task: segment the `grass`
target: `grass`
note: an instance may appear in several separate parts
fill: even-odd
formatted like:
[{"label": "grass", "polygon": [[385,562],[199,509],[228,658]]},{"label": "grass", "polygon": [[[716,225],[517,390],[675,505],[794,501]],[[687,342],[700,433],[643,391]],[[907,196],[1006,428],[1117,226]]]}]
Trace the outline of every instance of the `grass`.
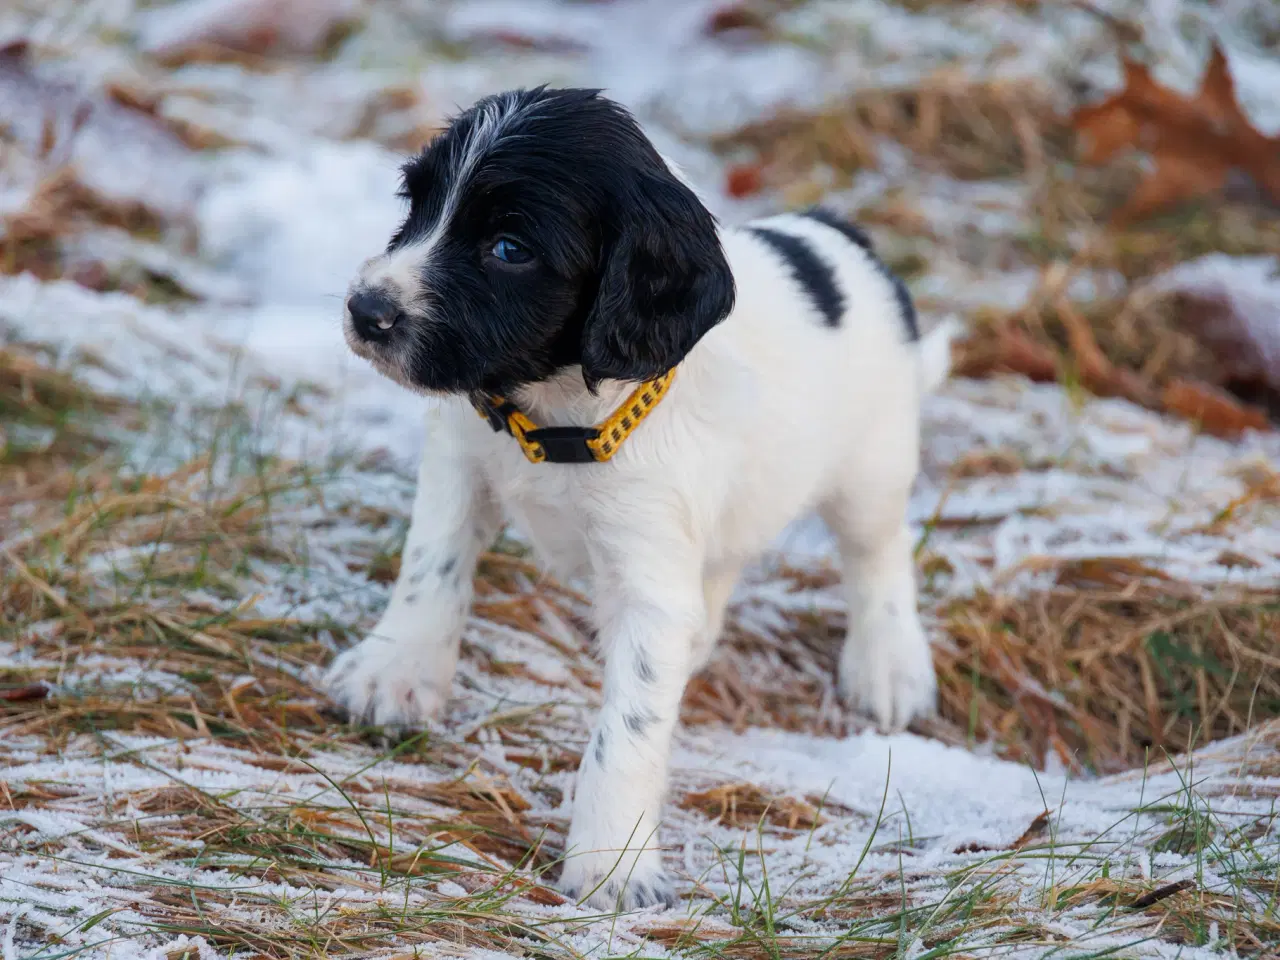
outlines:
[{"label": "grass", "polygon": [[[545,578],[517,544],[501,540],[481,561],[458,687],[465,694],[445,725],[410,736],[347,726],[315,686],[315,671],[368,626],[398,568],[407,477],[388,497],[385,471],[349,461],[310,467],[269,457],[243,409],[210,411],[180,447],[199,453],[138,461],[138,443],[172,428],[166,410],[93,393],[83,372],[35,346],[7,345],[0,352],[0,765],[25,774],[0,780],[0,930],[24,960],[115,954],[163,945],[167,960],[197,956],[192,937],[234,957],[449,956],[484,949],[531,957],[855,958],[1126,957],[1196,946],[1259,959],[1280,952],[1280,692],[1275,673],[1280,611],[1271,596],[1207,591],[1130,560],[1056,563],[1030,593],[993,592],[939,605],[927,583],[948,571],[927,530],[918,551],[934,626],[942,715],[916,729],[948,744],[1085,775],[1049,791],[1012,833],[952,839],[922,832],[929,819],[870,762],[856,776],[885,786],[870,810],[742,777],[681,770],[669,807],[682,847],[667,852],[685,897],[671,913],[611,916],[567,902],[552,887],[566,839],[568,793],[600,682],[584,617],[588,599]],[[1046,91],[940,72],[921,83],[872,89],[813,114],[788,113],[754,123],[711,144],[726,161],[751,165],[784,206],[811,204],[877,166],[885,143],[899,146],[911,173],[857,210],[890,264],[919,286],[939,261],[982,271],[1030,270],[1041,277],[1023,305],[971,310],[961,369],[985,377],[1029,361],[1073,393],[1117,393],[1164,412],[1170,383],[1201,382],[1265,409],[1274,401],[1201,349],[1194,305],[1143,290],[1153,273],[1207,252],[1270,253],[1280,249],[1274,218],[1252,204],[1214,197],[1146,223],[1106,227],[1142,171],[1133,157],[1094,171],[1075,165],[1070,133]],[[862,729],[838,704],[832,676],[845,620],[833,570],[781,566],[737,605],[711,665],[689,684],[681,720],[691,730],[770,728],[844,737]],[[6,227],[0,271],[74,280],[160,304],[190,296],[170,278],[92,269],[75,273],[62,245],[68,233],[111,226],[154,241],[167,229],[143,206],[109,204],[65,171],[53,171]],[[921,188],[937,178],[1012,198],[1014,227],[956,233]],[[1201,532],[1218,536],[1269,523],[1279,494],[1274,470],[1257,465]],[[1055,467],[1013,450],[981,448],[948,467],[968,481]],[[421,140],[416,94],[391,90],[355,130],[373,136],[400,115],[398,146]],[[716,30],[786,42],[775,14],[788,5],[763,1],[720,12]],[[1066,279],[1093,271],[1120,278],[1091,298],[1066,293]],[[1244,553],[1219,562],[1247,568]]]},{"label": "grass", "polygon": [[[988,744],[1006,758],[1042,765],[1049,758],[1079,772],[1109,773],[1133,768],[1152,749],[1183,750],[1191,732],[1201,739],[1221,739],[1280,715],[1274,640],[1280,630],[1280,608],[1271,594],[1226,593],[1209,599],[1197,588],[1162,577],[1129,560],[1097,560],[1063,565],[1057,572],[1058,588],[1015,598],[984,594],[946,604],[940,612],[946,639],[933,650],[940,687],[940,718],[920,724],[920,730],[955,744]],[[694,678],[685,699],[684,722],[758,725],[829,734],[851,732],[849,717],[836,705],[833,679],[845,618],[836,604],[817,610],[807,600],[782,612],[786,627],[767,631],[754,625],[751,609],[741,610],[707,671]],[[800,597],[814,587],[835,588],[839,578],[832,569],[782,569],[776,573]]]},{"label": "grass", "polygon": [[1207,600],[1181,584],[1145,584],[1122,575],[1115,586],[1066,587],[1016,602],[981,595],[973,602],[953,605],[947,615],[952,645],[941,654],[943,715],[959,722],[966,718],[971,737],[1005,745],[1006,754],[1041,764],[1050,754],[1066,766],[1108,772],[1140,765],[1146,750],[1181,750],[1192,733],[1207,740],[1240,734],[1257,722],[1280,716],[1280,688],[1276,684],[1275,638],[1280,630],[1280,608],[1269,594]]},{"label": "grass", "polygon": [[784,113],[715,139],[713,146],[728,157],[750,157],[762,165],[766,182],[801,194],[803,184],[824,168],[834,174],[834,187],[848,186],[857,170],[876,166],[876,140],[887,136],[921,156],[936,170],[969,180],[1025,175],[1043,167],[1050,156],[1062,153],[1068,140],[1061,126],[1047,130],[1036,118],[1052,115],[1044,91],[999,82],[970,80],[959,73],[941,72],[929,81],[895,89],[870,89],[819,113]]},{"label": "grass", "polygon": [[[3,354],[5,431],[39,424],[47,440],[0,467],[0,495],[22,510],[1,527],[0,638],[22,646],[0,677],[0,762],[16,763],[37,742],[45,754],[118,770],[122,785],[108,799],[75,778],[45,777],[6,782],[0,803],[0,853],[23,867],[19,880],[42,903],[52,877],[67,870],[96,877],[103,894],[14,928],[40,959],[93,954],[123,940],[188,935],[235,954],[289,957],[482,948],[553,958],[582,956],[576,936],[602,937],[606,956],[651,956],[659,946],[693,958],[801,958],[993,955],[1018,948],[1066,949],[1049,916],[1069,917],[1080,930],[1070,956],[1087,956],[1091,925],[1105,947],[1150,936],[1195,945],[1227,937],[1242,956],[1261,956],[1277,941],[1274,815],[1234,816],[1189,768],[1171,796],[1152,797],[1094,840],[1062,840],[1053,808],[1004,849],[959,849],[942,871],[912,866],[931,841],[917,835],[904,801],[861,812],[821,795],[786,795],[746,781],[704,782],[676,797],[676,806],[700,825],[700,874],[689,877],[689,897],[673,915],[605,918],[568,903],[552,888],[568,825],[559,809],[582,748],[572,719],[555,704],[496,703],[468,726],[387,742],[379,731],[345,728],[309,679],[347,637],[344,624],[256,610],[274,577],[304,575],[316,566],[313,504],[365,526],[366,538],[345,548],[354,574],[381,583],[395,575],[395,518],[342,497],[342,465],[323,472],[245,455],[255,444],[225,436],[209,448],[225,452],[154,473],[122,470],[129,436],[149,412],[90,394],[30,352]],[[961,743],[967,732],[1014,757],[1043,758],[1050,719],[1070,750],[1101,770],[1123,765],[1144,735],[1154,756],[1184,737],[1222,737],[1269,715],[1274,679],[1247,660],[1270,630],[1270,607],[1199,602],[1164,585],[1147,590],[1110,582],[1094,596],[1081,570],[1063,572],[1064,593],[1009,606],[988,597],[954,612],[948,622],[955,649],[938,651],[945,712],[935,733]],[[789,613],[791,630],[764,631],[741,609],[723,649],[686,697],[685,724],[762,724],[833,733],[830,663],[841,626],[838,611]],[[499,544],[477,571],[477,622],[517,632],[572,664],[563,702],[599,696],[581,625],[584,599],[546,580],[517,551]],[[464,684],[547,682],[530,663],[500,656],[469,634]],[[1105,685],[1140,670],[1139,659],[1154,665],[1155,705],[1137,699],[1126,719],[1086,705],[1123,702]],[[865,833],[860,855],[838,883],[826,881],[819,852],[848,830]],[[1163,881],[1154,860],[1134,874],[1134,858],[1167,855],[1201,864],[1192,880]],[[31,831],[22,815],[72,810],[82,826],[70,834]],[[783,569],[779,578],[797,591],[831,584],[830,572]],[[1243,771],[1275,767],[1274,723]],[[1023,696],[1029,679],[1054,692],[1045,710]],[[240,771],[233,786],[199,783],[227,764]],[[1103,695],[1071,697],[1081,680]],[[1025,893],[1028,876],[1040,877],[1033,904]],[[1146,725],[1155,709],[1159,741]]]}]

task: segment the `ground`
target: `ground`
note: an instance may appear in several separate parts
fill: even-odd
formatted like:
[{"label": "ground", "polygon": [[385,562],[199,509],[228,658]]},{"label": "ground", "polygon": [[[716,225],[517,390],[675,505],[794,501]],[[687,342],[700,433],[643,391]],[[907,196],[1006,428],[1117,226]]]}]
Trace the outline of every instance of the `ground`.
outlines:
[{"label": "ground", "polygon": [[[1132,223],[1116,216],[1150,164],[1136,154],[1093,165],[1080,160],[1071,112],[1120,89],[1120,56],[1140,56],[1171,89],[1194,92],[1215,36],[1226,51],[1240,105],[1262,135],[1279,131],[1280,11],[1266,1],[1083,4],[860,0],[369,3],[282,0],[80,3],[27,0],[0,12],[1,78],[0,251],[0,958],[269,956],[616,957],[1273,956],[1280,947],[1280,440],[1266,418],[1278,409],[1266,338],[1280,303],[1276,199],[1240,181]],[[393,229],[397,162],[458,106],[495,89],[539,82],[601,85],[631,106],[726,222],[819,199],[857,218],[909,284],[927,326],[953,315],[966,324],[956,377],[925,404],[925,466],[912,501],[924,610],[941,684],[941,716],[896,737],[881,736],[839,707],[832,672],[844,614],[826,534],[811,517],[797,523],[738,589],[722,645],[686,694],[662,844],[682,898],[673,910],[594,915],[554,892],[575,769],[598,698],[599,672],[584,624],[589,591],[547,580],[512,529],[483,558],[453,701],[438,726],[410,737],[348,727],[314,684],[319,669],[375,622],[400,559],[423,404],[364,368],[341,344],[338,301],[353,270]],[[1209,335],[1233,324],[1257,338],[1248,372]]]}]

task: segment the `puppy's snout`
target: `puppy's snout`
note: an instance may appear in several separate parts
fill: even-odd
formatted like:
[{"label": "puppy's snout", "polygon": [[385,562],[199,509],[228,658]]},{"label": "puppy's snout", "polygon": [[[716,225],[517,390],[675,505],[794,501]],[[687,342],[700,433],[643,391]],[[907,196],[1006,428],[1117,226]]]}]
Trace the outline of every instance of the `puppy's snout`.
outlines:
[{"label": "puppy's snout", "polygon": [[347,299],[347,306],[355,333],[363,340],[374,341],[385,339],[393,328],[404,317],[395,300],[381,291],[364,289],[354,293]]}]

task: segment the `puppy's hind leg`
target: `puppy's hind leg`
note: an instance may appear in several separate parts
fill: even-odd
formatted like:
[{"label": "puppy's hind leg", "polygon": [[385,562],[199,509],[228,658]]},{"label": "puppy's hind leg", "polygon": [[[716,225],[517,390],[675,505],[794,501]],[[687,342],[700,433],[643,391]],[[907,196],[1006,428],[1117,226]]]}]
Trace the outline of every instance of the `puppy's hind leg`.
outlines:
[{"label": "puppy's hind leg", "polygon": [[918,616],[912,539],[905,515],[911,476],[870,478],[865,475],[824,506],[821,513],[837,539],[842,559],[848,604],[848,632],[841,654],[838,679],[841,695],[852,708],[870,716],[886,731],[902,729],[915,717],[933,712],[936,705],[936,679],[928,642]]},{"label": "puppy's hind leg", "polygon": [[425,449],[400,571],[384,614],[366,639],[337,657],[325,675],[325,687],[357,720],[395,727],[417,727],[441,709],[448,697],[457,663],[459,644],[471,603],[473,572],[480,552],[492,542],[500,525],[500,514],[454,432],[444,421],[448,411],[433,410],[428,414]]}]

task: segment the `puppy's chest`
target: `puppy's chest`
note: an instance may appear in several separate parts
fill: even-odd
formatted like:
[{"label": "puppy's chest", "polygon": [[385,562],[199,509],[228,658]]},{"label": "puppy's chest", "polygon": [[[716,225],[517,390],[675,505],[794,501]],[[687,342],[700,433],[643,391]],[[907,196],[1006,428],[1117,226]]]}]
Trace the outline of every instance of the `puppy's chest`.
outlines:
[{"label": "puppy's chest", "polygon": [[597,500],[589,478],[575,477],[569,472],[592,468],[588,464],[566,469],[499,456],[484,465],[488,482],[506,517],[531,543],[540,560],[560,579],[570,579],[587,576],[590,572],[587,544],[590,505]]}]

